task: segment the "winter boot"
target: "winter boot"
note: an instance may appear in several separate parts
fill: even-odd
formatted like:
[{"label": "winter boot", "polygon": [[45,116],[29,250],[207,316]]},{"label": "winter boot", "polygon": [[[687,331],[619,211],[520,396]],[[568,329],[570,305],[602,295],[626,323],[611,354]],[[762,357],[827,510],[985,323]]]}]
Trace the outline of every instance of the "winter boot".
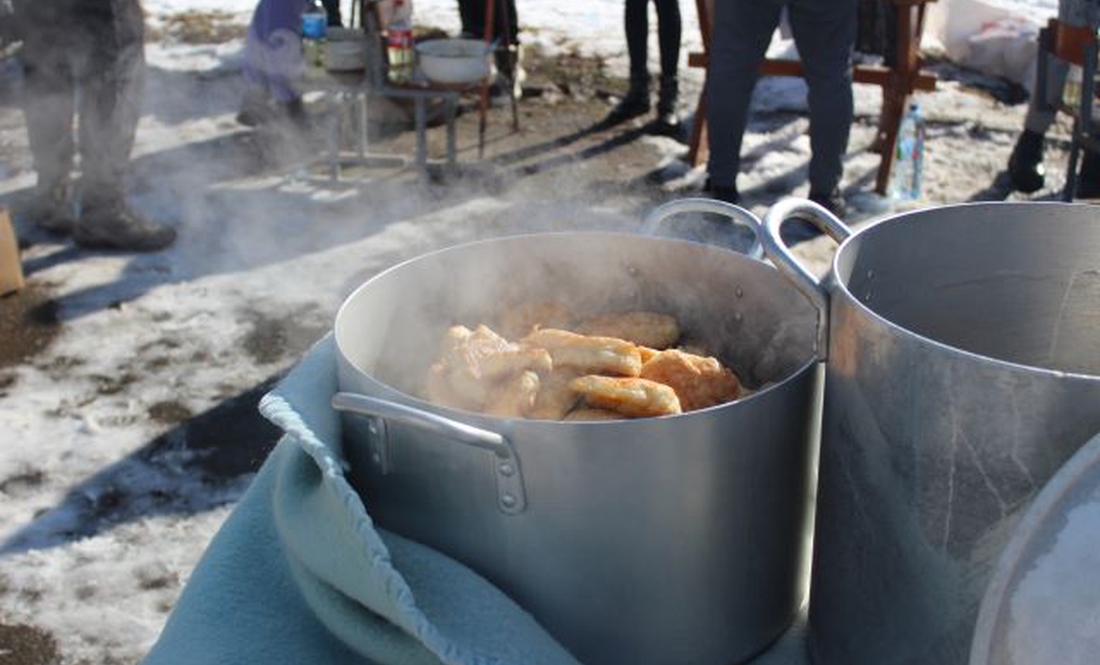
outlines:
[{"label": "winter boot", "polygon": [[85,204],[72,236],[78,245],[90,248],[113,249],[129,251],[156,251],[171,245],[177,236],[175,230],[168,226],[148,220],[125,204],[126,203],[119,198],[105,201],[95,201]]},{"label": "winter boot", "polygon": [[676,113],[676,104],[678,96],[678,79],[675,75],[661,77],[656,110],[655,131],[662,134],[674,134],[679,132],[680,126],[680,120]]},{"label": "winter boot", "polygon": [[837,217],[843,219],[847,213],[847,206],[838,188],[829,193],[811,192],[808,197],[808,199],[820,205]]},{"label": "winter boot", "polygon": [[1043,187],[1045,179],[1045,170],[1043,166],[1043,156],[1044,138],[1041,134],[1025,129],[1021,134],[1011,154],[1008,166],[1008,172],[1012,186],[1015,190],[1025,193],[1034,193]]},{"label": "winter boot", "polygon": [[494,52],[494,61],[497,71],[497,76],[491,89],[492,96],[508,98],[509,89],[517,101],[523,97],[522,83],[526,80],[526,73],[522,65],[522,48],[521,44],[516,44],[510,49],[503,45]]},{"label": "winter boot", "polygon": [[27,209],[26,214],[35,225],[51,233],[60,234],[67,234],[72,230],[75,222],[72,182],[67,178],[54,178],[48,179],[40,178],[31,202]]},{"label": "winter boot", "polygon": [[269,96],[263,88],[253,85],[248,85],[242,99],[240,107],[236,117],[237,122],[246,126],[253,127],[261,125],[270,120],[272,113]]},{"label": "winter boot", "polygon": [[1082,162],[1076,186],[1075,198],[1086,199],[1095,199],[1100,198],[1100,155],[1087,149],[1083,151]]},{"label": "winter boot", "polygon": [[703,188],[703,192],[710,198],[732,204],[738,204],[740,201],[740,195],[736,185],[726,186],[716,184],[708,177]]},{"label": "winter boot", "polygon": [[621,101],[614,107],[605,119],[605,123],[611,125],[620,123],[648,112],[651,108],[649,82],[648,76],[644,77],[632,77],[628,91]]}]

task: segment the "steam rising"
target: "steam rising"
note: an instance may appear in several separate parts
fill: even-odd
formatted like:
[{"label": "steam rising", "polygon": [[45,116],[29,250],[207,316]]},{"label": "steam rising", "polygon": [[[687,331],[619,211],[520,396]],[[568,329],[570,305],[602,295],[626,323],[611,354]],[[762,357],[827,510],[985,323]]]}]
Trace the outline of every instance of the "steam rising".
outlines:
[{"label": "steam rising", "polygon": [[674,315],[685,332],[684,343],[703,346],[729,365],[751,387],[784,379],[813,358],[816,316],[806,302],[771,267],[731,252],[683,242],[612,234],[560,234],[495,240],[444,251],[396,268],[354,295],[337,324],[337,339],[343,351],[363,370],[406,393],[417,395],[445,328],[453,324],[496,323],[507,308],[531,300],[560,300],[580,317],[615,311],[648,310]]}]

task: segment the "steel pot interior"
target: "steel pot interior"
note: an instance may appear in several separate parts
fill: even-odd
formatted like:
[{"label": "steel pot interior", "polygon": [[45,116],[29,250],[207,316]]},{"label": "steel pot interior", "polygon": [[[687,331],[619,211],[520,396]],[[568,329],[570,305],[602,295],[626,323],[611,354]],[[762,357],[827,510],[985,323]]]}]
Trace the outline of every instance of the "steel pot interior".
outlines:
[{"label": "steel pot interior", "polygon": [[933,208],[893,217],[852,236],[838,252],[834,262],[834,277],[849,297],[887,322],[943,345],[1004,362],[1055,371],[1100,376],[1100,232],[1100,210],[1092,206],[1051,203],[987,203]]},{"label": "steel pot interior", "polygon": [[683,342],[704,347],[731,367],[748,387],[757,388],[788,378],[815,360],[816,312],[777,270],[762,262],[726,250],[689,242],[624,234],[587,232],[540,234],[490,240],[450,248],[413,259],[371,279],[349,297],[336,318],[335,333],[339,352],[361,372],[417,400],[445,329],[454,324],[494,326],[506,308],[529,300],[556,299],[583,315],[638,309],[656,310],[676,316],[684,332]]}]

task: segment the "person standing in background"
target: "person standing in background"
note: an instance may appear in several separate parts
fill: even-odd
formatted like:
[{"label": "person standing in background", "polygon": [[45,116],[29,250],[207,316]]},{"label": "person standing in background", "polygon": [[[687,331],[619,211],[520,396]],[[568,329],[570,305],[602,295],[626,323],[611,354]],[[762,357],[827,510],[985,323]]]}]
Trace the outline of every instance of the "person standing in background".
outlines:
[{"label": "person standing in background", "polygon": [[[650,79],[648,69],[648,5],[650,0],[625,0],[624,24],[630,65],[630,80],[628,92],[616,107],[609,114],[607,122],[615,124],[644,114],[650,110]],[[675,110],[678,93],[678,69],[682,27],[679,0],[652,0],[656,6],[658,25],[658,39],[661,70],[657,105],[656,130],[666,132],[674,130],[679,123]]]},{"label": "person standing in background", "polygon": [[[342,20],[341,15],[340,0],[321,0],[327,15],[327,25],[330,27],[342,27]],[[357,2],[360,0],[353,0],[353,2]]]},{"label": "person standing in background", "polygon": [[852,76],[852,53],[857,29],[857,0],[718,0],[715,4],[714,26],[707,87],[710,154],[706,190],[715,198],[735,203],[740,199],[736,181],[740,165],[740,154],[752,94],[761,64],[785,6],[799,54],[809,92],[811,160],[809,170],[810,191],[809,198],[837,214],[843,214],[844,204],[838,189],[843,169],[842,158],[846,150],[853,116]]},{"label": "person standing in background", "polygon": [[248,126],[255,126],[274,121],[287,121],[291,124],[301,126],[305,121],[305,110],[297,82],[304,74],[305,64],[303,58],[301,36],[302,15],[308,0],[261,0],[254,11],[246,37],[243,69],[246,85],[237,121]]},{"label": "person standing in background", "polygon": [[[1068,64],[1052,56],[1048,61],[1046,92],[1034,89],[1030,100],[1023,130],[1009,159],[1008,172],[1013,189],[1026,193],[1036,192],[1044,186],[1045,176],[1043,161],[1044,135],[1055,120],[1056,112],[1054,106],[1062,97],[1068,70]],[[1058,20],[1073,26],[1090,26],[1095,30],[1100,23],[1100,0],[1059,0]],[[1100,197],[1100,155],[1086,149],[1082,158],[1077,194],[1081,198],[1091,198]]]},{"label": "person standing in background", "polygon": [[[507,90],[506,86],[511,86],[517,99],[522,96],[522,84],[525,74],[521,64],[518,19],[515,0],[495,0],[494,5],[493,28],[492,38],[499,43],[494,58],[499,78],[494,87],[494,94],[500,94]],[[462,34],[465,38],[484,40],[487,14],[487,0],[458,0],[458,4]],[[504,33],[507,18],[508,34]]]},{"label": "person standing in background", "polygon": [[[15,33],[24,42],[20,57],[24,70],[23,107],[37,181],[28,215],[37,226],[56,233],[71,233],[77,244],[88,247],[143,251],[159,250],[171,244],[177,235],[171,227],[147,220],[127,205],[125,198],[125,174],[140,115],[145,70],[143,13],[137,0],[14,0]],[[71,174],[78,145],[82,177],[79,215],[75,215],[75,200]],[[79,114],[79,142],[74,141],[73,121]]]}]

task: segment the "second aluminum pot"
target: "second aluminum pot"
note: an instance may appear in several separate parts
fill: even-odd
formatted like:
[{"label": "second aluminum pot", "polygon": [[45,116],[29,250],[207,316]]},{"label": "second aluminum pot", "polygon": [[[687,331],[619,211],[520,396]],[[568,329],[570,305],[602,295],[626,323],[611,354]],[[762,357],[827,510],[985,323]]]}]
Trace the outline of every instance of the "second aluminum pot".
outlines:
[{"label": "second aluminum pot", "polygon": [[[810,609],[810,652],[818,665],[965,665],[979,606],[999,555],[1023,511],[1053,474],[1100,428],[1100,210],[1094,206],[1022,203],[971,204],[922,210],[889,218],[855,234],[814,203],[791,200],[776,205],[768,214],[767,252],[821,310],[822,351],[828,354]],[[779,239],[779,226],[793,217],[808,218],[841,243],[828,276],[821,284],[801,267]]]},{"label": "second aluminum pot", "polygon": [[[580,660],[589,665],[725,664],[742,661],[764,648],[789,624],[801,603],[808,560],[812,485],[817,436],[813,415],[819,411],[820,366],[814,358],[816,312],[771,265],[726,250],[683,241],[612,233],[564,233],[522,236],[473,243],[422,256],[372,278],[350,296],[341,309],[335,325],[341,391],[333,403],[345,411],[345,452],[368,511],[383,527],[433,547],[469,565],[515,599]],[[586,423],[503,419],[434,405],[416,396],[445,328],[455,323],[494,322],[516,300],[558,299],[583,312],[647,308],[674,314],[691,337],[725,359],[757,393],[739,401],[671,417]]]}]

